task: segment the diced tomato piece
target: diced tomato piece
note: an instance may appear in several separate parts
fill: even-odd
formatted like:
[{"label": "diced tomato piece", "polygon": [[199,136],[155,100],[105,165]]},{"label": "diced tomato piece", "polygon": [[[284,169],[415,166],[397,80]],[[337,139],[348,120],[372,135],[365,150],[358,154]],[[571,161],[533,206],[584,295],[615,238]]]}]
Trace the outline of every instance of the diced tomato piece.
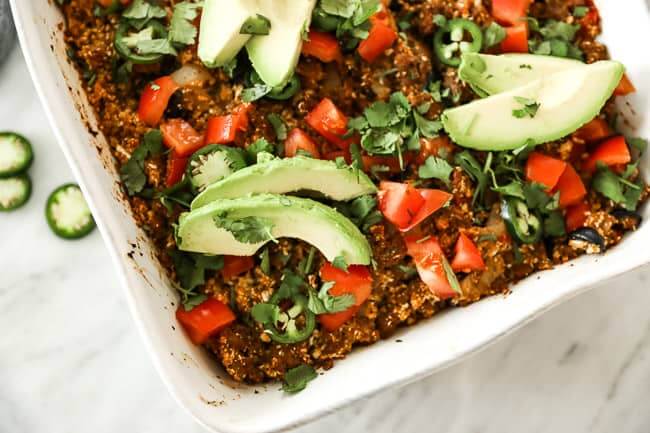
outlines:
[{"label": "diced tomato piece", "polygon": [[555,188],[555,191],[559,191],[560,195],[559,203],[562,208],[566,208],[579,202],[587,195],[587,190],[581,178],[574,168],[568,163],[566,169],[560,178]]},{"label": "diced tomato piece", "polygon": [[419,236],[410,235],[404,238],[407,247],[408,255],[412,257],[416,266],[419,275],[422,281],[428,286],[432,293],[442,300],[454,297],[458,294],[452,287],[449,281],[444,265],[445,257],[436,239],[432,237],[428,238],[423,238]]},{"label": "diced tomato piece", "polygon": [[241,274],[246,272],[252,269],[255,265],[253,257],[249,256],[235,256],[225,255],[224,258],[224,265],[221,270],[221,274],[224,279],[230,279]]},{"label": "diced tomato piece", "polygon": [[316,144],[309,135],[299,128],[294,128],[289,133],[285,142],[285,157],[295,157],[299,149],[307,152],[312,155],[312,157],[319,159],[320,157],[320,153]]},{"label": "diced tomato piece", "polygon": [[449,203],[453,196],[449,193],[441,190],[433,189],[418,189],[418,191],[425,201],[406,227],[399,229],[403,232],[410,231],[431,215]]},{"label": "diced tomato piece", "polygon": [[575,133],[577,137],[591,143],[599,141],[612,135],[613,132],[608,123],[604,119],[597,117],[591,121],[583,126]]},{"label": "diced tomato piece", "polygon": [[352,142],[354,142],[354,138],[342,138],[348,131],[348,119],[346,115],[341,112],[329,98],[323,98],[315,108],[308,113],[305,119],[309,125],[328,141],[336,145],[343,150],[347,150]]},{"label": "diced tomato piece", "polygon": [[236,317],[229,307],[214,298],[210,298],[187,312],[181,304],[176,312],[176,317],[187,333],[192,342],[197,345],[202,344],[210,337],[216,334],[234,322]]},{"label": "diced tomato piece", "polygon": [[492,0],[492,16],[501,23],[507,25],[515,25],[520,23],[524,17],[526,17],[528,8],[532,0]]},{"label": "diced tomato piece", "polygon": [[167,107],[169,100],[174,93],[179,89],[179,85],[169,76],[164,76],[151,83],[146,85],[140,98],[138,112],[139,119],[147,125],[152,127],[159,124]]},{"label": "diced tomato piece", "polygon": [[361,58],[370,63],[374,62],[374,61],[394,44],[398,36],[394,28],[387,24],[382,20],[375,20],[372,24],[367,38],[361,41],[357,49]]},{"label": "diced tomato piece", "polygon": [[584,168],[586,171],[591,172],[595,171],[598,162],[611,166],[622,164],[628,164],[631,160],[631,155],[624,136],[616,136],[605,141],[598,146],[585,163]]},{"label": "diced tomato piece", "polygon": [[566,231],[571,232],[580,228],[584,227],[587,218],[587,214],[590,210],[588,203],[583,201],[575,205],[568,208],[566,212],[565,219]]},{"label": "diced tomato piece", "polygon": [[203,135],[198,133],[189,123],[181,119],[171,119],[160,125],[160,129],[165,146],[174,150],[177,157],[189,157],[197,150],[204,146],[204,142]]},{"label": "diced tomato piece", "polygon": [[248,114],[251,104],[242,104],[234,109],[232,114],[220,116],[215,116],[208,120],[205,138],[205,144],[228,144],[235,141],[237,132],[246,131],[249,124]]},{"label": "diced tomato piece", "polygon": [[528,26],[526,22],[523,22],[511,27],[506,28],[506,36],[500,45],[501,51],[504,53],[528,53],[529,49],[528,44]]},{"label": "diced tomato piece", "polygon": [[526,166],[526,178],[530,181],[536,182],[545,185],[549,190],[553,189],[566,169],[567,165],[564,161],[554,158],[548,156],[538,152],[532,152],[529,157]]},{"label": "diced tomato piece", "polygon": [[170,187],[181,181],[184,175],[189,157],[181,157],[177,155],[173,150],[167,161],[166,181],[165,183],[167,187]]},{"label": "diced tomato piece", "polygon": [[334,35],[330,33],[313,30],[310,30],[308,36],[308,40],[304,41],[302,47],[302,54],[306,56],[311,56],[316,58],[323,62],[328,63],[334,61],[338,61],[342,59],[342,53],[338,41]]},{"label": "diced tomato piece", "polygon": [[614,91],[614,95],[619,96],[623,96],[637,92],[635,87],[627,75],[628,74],[624,74],[616,89]]},{"label": "diced tomato piece", "polygon": [[347,321],[354,316],[362,304],[367,300],[371,293],[373,278],[366,266],[354,265],[349,266],[347,272],[335,267],[329,263],[325,263],[320,270],[320,276],[323,281],[330,281],[335,283],[333,287],[329,290],[330,295],[335,296],[339,296],[347,294],[352,294],[355,298],[355,304],[343,312],[324,314],[318,316],[319,321],[323,327],[329,331],[334,331]]},{"label": "diced tomato piece", "polygon": [[475,244],[468,236],[461,232],[455,247],[455,256],[451,263],[452,269],[456,272],[463,272],[480,271],[485,270],[486,266],[480,252]]},{"label": "diced tomato piece", "polygon": [[415,216],[425,203],[425,199],[419,191],[410,184],[382,181],[380,184],[380,189],[378,197],[379,201],[379,208],[385,217],[391,222],[401,229],[407,228]]}]

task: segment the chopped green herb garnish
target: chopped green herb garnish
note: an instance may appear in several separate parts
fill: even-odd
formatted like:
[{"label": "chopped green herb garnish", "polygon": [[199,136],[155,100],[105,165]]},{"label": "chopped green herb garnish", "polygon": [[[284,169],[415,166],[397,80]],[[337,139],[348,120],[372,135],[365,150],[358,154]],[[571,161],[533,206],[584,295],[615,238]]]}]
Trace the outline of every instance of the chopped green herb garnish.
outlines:
[{"label": "chopped green herb garnish", "polygon": [[321,288],[317,294],[312,288],[309,293],[308,309],[317,315],[341,312],[346,310],[355,304],[356,300],[353,294],[346,294],[338,296],[333,296],[329,294],[329,290],[336,284],[330,281],[327,281],[322,284]]},{"label": "chopped green herb garnish", "polygon": [[186,45],[190,45],[194,44],[198,31],[193,22],[198,16],[198,9],[202,7],[202,3],[195,3],[187,1],[184,1],[175,5],[170,23],[168,37],[171,42]]},{"label": "chopped green herb garnish", "polygon": [[230,232],[237,241],[244,243],[248,243],[252,244],[271,240],[275,240],[272,231],[274,224],[272,220],[262,217],[249,216],[240,218],[231,218],[226,213],[215,216],[213,219],[217,227],[222,228]]},{"label": "chopped green herb garnish", "polygon": [[134,150],[129,159],[120,169],[120,173],[123,183],[126,188],[129,195],[135,195],[143,190],[147,180],[144,168],[145,159],[152,156],[160,154],[164,149],[162,142],[162,135],[159,130],[151,130],[144,135],[142,143]]},{"label": "chopped green herb garnish", "polygon": [[421,165],[418,170],[418,176],[422,179],[437,179],[443,181],[448,187],[450,184],[450,178],[453,168],[446,160],[435,156],[430,156],[425,160],[425,164]]},{"label": "chopped green herb garnish", "polygon": [[287,137],[287,129],[286,125],[282,119],[278,114],[274,113],[270,113],[267,115],[267,119],[275,131],[276,137],[279,140],[285,140]]},{"label": "chopped green herb garnish", "polygon": [[313,367],[305,364],[299,366],[288,370],[285,374],[282,389],[285,393],[293,394],[304,390],[309,382],[315,379],[318,375]]},{"label": "chopped green herb garnish", "polygon": [[342,270],[346,272],[348,271],[348,265],[344,257],[342,256],[338,256],[333,260],[332,264],[333,266]]},{"label": "chopped green herb garnish", "polygon": [[537,102],[528,98],[516,96],[513,98],[524,107],[512,110],[512,115],[517,118],[523,118],[527,116],[531,118],[534,118],[537,112],[540,107],[540,103]]}]

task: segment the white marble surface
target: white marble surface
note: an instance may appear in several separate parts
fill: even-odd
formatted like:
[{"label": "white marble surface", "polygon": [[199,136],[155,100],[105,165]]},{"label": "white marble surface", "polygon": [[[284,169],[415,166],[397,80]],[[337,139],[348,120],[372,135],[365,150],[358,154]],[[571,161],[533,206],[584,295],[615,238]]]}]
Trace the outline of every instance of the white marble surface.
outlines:
[{"label": "white marble surface", "polygon": [[[35,144],[36,162],[31,171],[35,192],[26,209],[0,217],[0,432],[102,433],[107,432],[198,432],[203,431],[173,401],[158,378],[136,332],[101,239],[98,232],[79,242],[62,241],[52,235],[44,222],[43,207],[47,195],[55,186],[73,179],[52,136],[29,79],[20,52],[16,49],[7,65],[0,67],[0,130],[11,129],[24,133]],[[569,432],[649,432],[650,425],[650,268],[645,268],[605,284],[561,306],[474,357],[439,374],[401,389],[386,391],[296,431],[303,433],[348,432],[444,432],[448,433]]]}]

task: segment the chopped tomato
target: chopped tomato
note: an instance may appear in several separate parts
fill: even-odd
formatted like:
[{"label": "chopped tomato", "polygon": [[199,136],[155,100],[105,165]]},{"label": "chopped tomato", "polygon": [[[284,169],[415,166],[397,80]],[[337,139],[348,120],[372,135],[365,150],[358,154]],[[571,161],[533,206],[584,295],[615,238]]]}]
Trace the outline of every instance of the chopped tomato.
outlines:
[{"label": "chopped tomato", "polygon": [[452,269],[456,272],[463,272],[480,271],[486,268],[484,261],[476,245],[468,236],[461,232],[455,247],[455,255],[451,265]]},{"label": "chopped tomato", "polygon": [[555,190],[560,192],[559,204],[563,209],[579,202],[587,195],[587,190],[581,178],[574,168],[569,164],[567,164],[566,168],[559,180],[556,186]]},{"label": "chopped tomato", "polygon": [[636,92],[636,88],[635,87],[626,74],[624,74],[616,89],[614,91],[614,95],[619,96],[624,96]]},{"label": "chopped tomato", "polygon": [[285,142],[285,157],[293,157],[297,155],[299,149],[307,152],[315,158],[320,158],[320,153],[316,144],[304,131],[299,128],[294,128],[289,133]]},{"label": "chopped tomato", "polygon": [[255,265],[253,258],[249,256],[235,256],[225,255],[224,258],[224,265],[221,271],[222,277],[225,279],[230,279],[241,274],[246,272],[253,268]]},{"label": "chopped tomato", "polygon": [[320,276],[323,281],[330,281],[336,283],[329,289],[329,294],[333,296],[339,296],[347,294],[352,294],[355,298],[355,304],[343,312],[324,314],[317,316],[322,326],[329,331],[333,331],[337,329],[348,320],[354,316],[362,304],[367,300],[371,293],[373,278],[366,266],[354,265],[349,266],[347,272],[335,267],[329,263],[325,263],[320,270]]},{"label": "chopped tomato", "polygon": [[596,169],[598,161],[609,166],[628,164],[631,160],[631,156],[624,136],[616,136],[605,141],[598,146],[585,163],[584,168],[587,172],[592,172]]},{"label": "chopped tomato", "polygon": [[316,58],[323,62],[328,63],[334,61],[338,61],[342,59],[342,53],[337,39],[333,34],[314,30],[309,30],[308,39],[302,43],[302,54],[306,56],[311,56]]},{"label": "chopped tomato", "polygon": [[458,294],[453,288],[449,281],[445,268],[444,263],[446,259],[436,239],[432,237],[428,238],[421,238],[421,236],[415,236],[411,235],[404,238],[407,247],[408,255],[412,257],[416,266],[419,275],[422,281],[428,286],[432,293],[442,300],[454,297]]},{"label": "chopped tomato", "polygon": [[586,124],[579,129],[575,133],[577,137],[591,143],[599,141],[612,135],[613,132],[608,123],[604,119],[597,117],[591,121]]},{"label": "chopped tomato", "polygon": [[380,184],[380,191],[378,196],[379,202],[379,208],[385,217],[391,222],[401,229],[408,227],[411,222],[420,209],[424,205],[425,200],[420,192],[410,184],[382,181]]},{"label": "chopped tomato", "polygon": [[532,152],[529,157],[526,166],[526,178],[530,181],[539,183],[544,185],[550,190],[554,188],[568,165],[563,161],[548,156],[538,152]]},{"label": "chopped tomato", "polygon": [[165,146],[174,150],[177,157],[189,157],[197,150],[204,146],[204,142],[203,135],[199,134],[189,123],[181,119],[171,119],[160,125],[160,129]]},{"label": "chopped tomato", "polygon": [[361,58],[370,63],[374,62],[375,60],[393,45],[398,36],[394,28],[393,28],[382,19],[372,20],[371,27],[367,38],[361,41],[357,49],[358,52]]},{"label": "chopped tomato", "polygon": [[403,232],[410,231],[431,215],[449,203],[453,196],[451,194],[441,190],[433,189],[418,189],[418,191],[424,200],[424,202],[412,218],[408,225],[399,229]]},{"label": "chopped tomato", "polygon": [[587,219],[587,215],[590,210],[589,204],[583,201],[575,205],[568,208],[566,212],[565,219],[565,223],[567,231],[571,232],[583,227]]},{"label": "chopped tomato", "polygon": [[329,98],[323,98],[315,108],[308,113],[305,119],[308,124],[322,136],[330,142],[336,145],[343,150],[347,150],[354,139],[350,138],[342,138],[348,131],[348,119],[346,115],[341,112]]},{"label": "chopped tomato", "polygon": [[167,161],[166,181],[165,183],[167,187],[170,187],[181,181],[185,172],[187,165],[189,157],[181,157],[177,155],[175,151],[173,151]]},{"label": "chopped tomato", "polygon": [[528,53],[529,50],[528,45],[528,26],[526,22],[523,22],[511,27],[506,28],[506,36],[500,45],[501,51],[504,53]]},{"label": "chopped tomato", "polygon": [[205,138],[205,144],[227,144],[235,141],[237,132],[246,131],[249,125],[248,112],[250,108],[251,104],[242,104],[233,110],[232,114],[220,116],[215,116],[208,120]]},{"label": "chopped tomato", "polygon": [[203,344],[210,337],[216,334],[234,322],[237,319],[231,309],[223,303],[211,297],[190,311],[186,311],[182,305],[176,310],[176,317],[187,333],[189,337],[194,344]]},{"label": "chopped tomato", "polygon": [[138,115],[140,120],[147,125],[152,127],[159,124],[167,107],[170,97],[181,87],[169,76],[163,76],[145,86],[139,101]]},{"label": "chopped tomato", "polygon": [[514,25],[518,24],[526,17],[528,8],[532,0],[492,0],[492,16],[501,23],[507,25]]}]

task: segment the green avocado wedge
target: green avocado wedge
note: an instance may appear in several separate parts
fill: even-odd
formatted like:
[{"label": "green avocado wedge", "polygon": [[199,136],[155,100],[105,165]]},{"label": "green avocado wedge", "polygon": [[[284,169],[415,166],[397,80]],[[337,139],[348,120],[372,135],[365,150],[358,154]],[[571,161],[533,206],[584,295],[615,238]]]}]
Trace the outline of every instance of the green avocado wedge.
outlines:
[{"label": "green avocado wedge", "polygon": [[594,118],[600,111],[612,94],[624,73],[624,65],[613,61],[602,61],[580,68],[576,68],[553,74],[534,81],[526,85],[458,107],[445,110],[442,115],[443,126],[455,143],[467,148],[485,151],[499,151],[516,149],[528,144],[539,144],[557,140],[570,134]]},{"label": "green avocado wedge", "polygon": [[464,53],[462,57],[461,65],[458,70],[459,77],[470,85],[479,94],[493,95],[514,89],[529,84],[534,81],[548,76],[552,74],[578,68],[583,68],[587,66],[585,63],[575,60],[544,55],[522,54],[513,54],[493,55],[474,53]]},{"label": "green avocado wedge", "polygon": [[357,172],[349,167],[339,167],[335,162],[299,156],[293,158],[277,159],[253,165],[235,172],[223,179],[210,185],[194,199],[191,205],[192,211],[219,199],[233,198],[265,193],[280,194],[299,191],[316,191],[335,201],[347,201],[364,195],[377,193],[376,187],[370,178],[361,171]]},{"label": "green avocado wedge", "polygon": [[371,261],[371,248],[365,237],[351,221],[332,208],[309,199],[271,194],[263,194],[254,196],[219,200],[180,216],[176,234],[179,250],[216,255],[251,256],[268,241],[285,237],[303,240],[320,250],[330,263],[339,256],[343,257],[347,264],[369,265]]}]

